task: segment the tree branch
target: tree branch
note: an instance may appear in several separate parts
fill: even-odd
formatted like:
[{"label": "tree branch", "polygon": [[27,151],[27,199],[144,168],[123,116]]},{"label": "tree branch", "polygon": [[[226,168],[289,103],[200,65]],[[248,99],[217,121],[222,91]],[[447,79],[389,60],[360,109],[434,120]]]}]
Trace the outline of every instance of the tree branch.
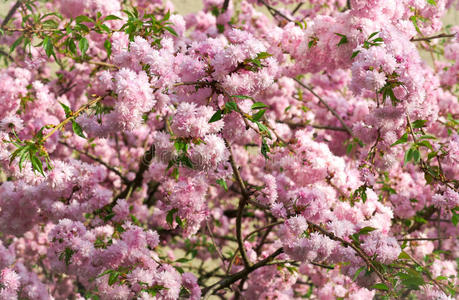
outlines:
[{"label": "tree branch", "polygon": [[5,18],[2,22],[1,27],[3,27],[7,24],[21,4],[21,0],[18,0],[11,8],[7,14]]},{"label": "tree branch", "polygon": [[242,232],[241,228],[242,224],[242,217],[245,205],[246,205],[249,199],[249,195],[246,188],[245,184],[236,165],[232,152],[231,147],[225,138],[225,143],[228,150],[230,154],[230,163],[235,177],[241,189],[242,199],[239,200],[238,211],[236,219],[236,233],[239,250],[244,264],[246,268],[251,266],[250,265],[243,243]]},{"label": "tree branch", "polygon": [[321,103],[337,118],[346,132],[353,137],[355,137],[352,132],[352,131],[346,124],[343,120],[333,108],[329,106],[327,102],[321,97],[311,88],[299,80],[295,78],[293,79],[301,86],[306,89],[314,95],[319,101]]},{"label": "tree branch", "polygon": [[443,33],[436,35],[432,36],[416,38],[411,38],[410,41],[429,41],[433,39],[446,38],[450,38],[455,36],[455,34],[450,34]]},{"label": "tree branch", "polygon": [[218,290],[228,287],[233,283],[243,278],[244,278],[252,272],[259,268],[264,266],[271,262],[274,258],[283,253],[283,248],[280,248],[263,260],[251,266],[247,267],[241,271],[223,279],[212,285],[208,287],[203,289],[203,299],[207,299]]}]

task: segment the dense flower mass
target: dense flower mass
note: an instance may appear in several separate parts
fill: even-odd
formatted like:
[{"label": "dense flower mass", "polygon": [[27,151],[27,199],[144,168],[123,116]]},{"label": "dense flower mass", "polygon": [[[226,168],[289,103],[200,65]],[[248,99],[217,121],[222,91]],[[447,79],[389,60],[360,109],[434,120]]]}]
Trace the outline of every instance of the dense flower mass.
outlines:
[{"label": "dense flower mass", "polygon": [[206,299],[213,295],[226,299],[459,299],[459,228],[459,27],[442,21],[448,12],[459,8],[457,0],[241,0],[203,0],[202,10],[182,16],[170,1],[120,0],[20,0],[11,4],[0,24],[0,269],[0,299]]}]

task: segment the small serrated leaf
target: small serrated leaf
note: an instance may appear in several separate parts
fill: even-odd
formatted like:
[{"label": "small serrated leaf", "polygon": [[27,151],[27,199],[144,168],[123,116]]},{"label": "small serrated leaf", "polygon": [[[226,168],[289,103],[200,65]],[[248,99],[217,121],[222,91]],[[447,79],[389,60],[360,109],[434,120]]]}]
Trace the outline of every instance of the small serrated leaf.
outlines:
[{"label": "small serrated leaf", "polygon": [[270,107],[262,102],[255,102],[251,107],[252,110],[255,110]]},{"label": "small serrated leaf", "polygon": [[408,134],[406,133],[400,137],[397,141],[392,144],[391,143],[391,147],[392,147],[399,144],[406,143],[408,140]]},{"label": "small serrated leaf", "polygon": [[218,179],[216,180],[217,184],[218,184],[226,191],[228,191],[228,187],[226,181],[223,179]]},{"label": "small serrated leaf", "polygon": [[81,127],[76,121],[72,120],[72,128],[75,134],[81,137],[86,139],[86,136],[85,136]]},{"label": "small serrated leaf", "polygon": [[72,111],[69,106],[68,106],[61,102],[59,102],[62,107],[64,110],[66,117],[67,119],[72,113]]},{"label": "small serrated leaf", "polygon": [[380,290],[388,291],[389,289],[386,284],[382,283],[377,283],[373,285],[372,288]]},{"label": "small serrated leaf", "polygon": [[105,17],[104,20],[104,21],[117,20],[121,20],[121,18],[117,16],[113,15],[109,15]]},{"label": "small serrated leaf", "polygon": [[82,55],[85,55],[87,51],[89,48],[89,44],[87,39],[83,37],[79,40],[78,45]]},{"label": "small serrated leaf", "polygon": [[221,110],[217,110],[216,114],[215,112],[214,114],[208,122],[209,123],[217,122],[218,121],[222,119],[222,115],[223,111]]},{"label": "small serrated leaf", "polygon": [[76,23],[80,23],[85,22],[92,23],[96,22],[91,18],[89,17],[84,15],[80,15],[75,18]]},{"label": "small serrated leaf", "polygon": [[263,116],[266,111],[267,110],[263,109],[261,110],[260,110],[254,114],[253,113],[252,118],[253,122],[256,122],[260,120]]}]

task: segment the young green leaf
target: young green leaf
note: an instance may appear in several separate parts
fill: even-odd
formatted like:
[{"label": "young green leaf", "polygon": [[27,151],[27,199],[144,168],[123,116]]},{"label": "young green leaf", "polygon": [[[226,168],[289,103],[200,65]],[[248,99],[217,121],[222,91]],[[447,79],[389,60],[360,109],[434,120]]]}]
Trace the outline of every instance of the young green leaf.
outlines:
[{"label": "young green leaf", "polygon": [[216,114],[215,112],[214,114],[211,118],[208,123],[212,123],[218,121],[222,119],[222,115],[223,111],[221,110],[217,110]]},{"label": "young green leaf", "polygon": [[106,51],[108,59],[111,55],[112,51],[112,45],[110,39],[106,39],[104,43],[104,47]]},{"label": "young green leaf", "polygon": [[176,208],[171,209],[167,214],[166,217],[166,222],[171,226],[172,226],[174,218],[173,217],[176,212],[178,212],[178,209]]},{"label": "young green leaf", "polygon": [[72,111],[69,106],[68,106],[61,102],[59,102],[62,107],[63,107],[66,117],[67,119],[72,113]]},{"label": "young green leaf", "polygon": [[401,136],[398,140],[391,145],[391,147],[392,147],[399,144],[406,143],[408,140],[408,135],[406,132],[405,134]]},{"label": "young green leaf", "polygon": [[104,21],[117,20],[121,20],[121,18],[114,15],[109,15],[105,17],[104,20]]},{"label": "young green leaf", "polygon": [[265,108],[266,108],[269,106],[261,102],[256,102],[252,105],[251,109],[254,110]]},{"label": "young green leaf", "polygon": [[78,45],[82,55],[84,56],[89,48],[89,44],[87,39],[83,37],[83,38],[80,39]]},{"label": "young green leaf", "polygon": [[72,120],[72,128],[75,134],[76,134],[81,137],[86,139],[86,138],[81,127],[76,121]]},{"label": "young green leaf", "polygon": [[377,283],[373,285],[372,288],[381,290],[388,291],[389,289],[386,284],[382,283]]},{"label": "young green leaf", "polygon": [[260,110],[254,114],[253,113],[252,118],[253,122],[256,122],[260,120],[263,116],[266,111],[267,110],[263,109],[261,110]]},{"label": "young green leaf", "polygon": [[217,184],[218,184],[226,191],[228,191],[228,187],[226,181],[223,179],[218,179],[216,180]]},{"label": "young green leaf", "polygon": [[230,102],[225,103],[225,107],[228,111],[229,112],[233,111],[237,111],[238,109],[236,102],[232,101],[228,101]]},{"label": "young green leaf", "polygon": [[84,15],[80,15],[75,18],[76,23],[80,23],[85,22],[92,23],[96,22],[91,18],[89,17]]},{"label": "young green leaf", "polygon": [[413,122],[412,123],[412,127],[415,128],[420,128],[424,127],[426,122],[428,121],[426,120],[417,120]]}]

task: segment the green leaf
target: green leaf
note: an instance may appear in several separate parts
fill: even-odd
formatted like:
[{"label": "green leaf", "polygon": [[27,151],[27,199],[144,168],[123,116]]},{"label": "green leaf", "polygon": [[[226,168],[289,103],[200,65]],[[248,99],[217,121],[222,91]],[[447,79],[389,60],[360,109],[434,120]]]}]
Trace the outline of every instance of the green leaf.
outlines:
[{"label": "green leaf", "polygon": [[370,39],[379,33],[379,31],[375,32],[372,32],[374,33],[370,34],[367,40],[372,40]]},{"label": "green leaf", "polygon": [[341,37],[341,38],[338,44],[336,45],[339,46],[340,46],[344,44],[348,43],[348,41],[347,36],[339,33],[335,33],[335,35],[337,35]]},{"label": "green leaf", "polygon": [[228,191],[228,187],[226,181],[223,179],[218,179],[216,180],[217,184],[218,184],[222,187],[223,187],[225,191]]},{"label": "green leaf", "polygon": [[69,38],[68,40],[67,38],[67,45],[71,53],[75,55],[77,54],[77,49],[75,43],[73,39]]},{"label": "green leaf", "polygon": [[117,20],[121,20],[121,18],[117,16],[113,15],[109,15],[105,17],[104,20],[104,21]]},{"label": "green leaf", "polygon": [[178,35],[174,29],[171,27],[168,26],[164,27],[164,29],[171,33],[173,35],[177,37],[178,37]]},{"label": "green leaf", "polygon": [[355,281],[358,277],[360,273],[366,269],[366,266],[363,266],[358,269],[357,270],[354,275],[353,277],[353,281]]},{"label": "green leaf", "polygon": [[190,259],[185,258],[182,258],[175,260],[176,261],[174,262],[185,263],[190,261]]},{"label": "green leaf", "polygon": [[426,120],[417,120],[413,122],[412,123],[412,127],[415,128],[420,128],[424,127],[426,122],[428,121]]},{"label": "green leaf", "polygon": [[116,271],[112,272],[111,272],[109,276],[108,282],[109,286],[110,286],[116,283],[120,274],[120,272]]},{"label": "green leaf", "polygon": [[232,101],[228,101],[230,102],[225,103],[225,107],[228,111],[229,112],[234,111],[238,111],[238,108],[236,102]]},{"label": "green leaf", "polygon": [[432,135],[428,134],[424,135],[423,135],[418,138],[420,139],[436,139],[436,137]]},{"label": "green leaf", "polygon": [[420,160],[421,154],[419,150],[418,149],[414,149],[416,150],[413,150],[413,159],[415,163],[418,163]]},{"label": "green leaf", "polygon": [[43,176],[45,176],[43,168],[43,165],[40,159],[36,156],[30,152],[29,153],[29,158],[32,164],[32,168],[34,172],[37,171]]},{"label": "green leaf", "polygon": [[76,134],[81,137],[86,139],[86,138],[81,127],[76,121],[72,120],[72,128],[75,134]]},{"label": "green leaf", "polygon": [[406,259],[411,260],[411,257],[404,251],[402,251],[399,256],[398,259]]},{"label": "green leaf", "polygon": [[455,226],[457,226],[459,222],[459,214],[458,214],[454,212],[453,212],[452,216],[451,221]]},{"label": "green leaf", "polygon": [[261,134],[264,135],[266,135],[269,139],[273,138],[271,136],[271,134],[268,128],[263,124],[259,122],[256,122],[257,125],[259,129]]},{"label": "green leaf", "polygon": [[260,110],[254,114],[253,113],[252,118],[253,122],[256,122],[260,120],[263,116],[266,111],[267,110],[263,109],[261,110]]},{"label": "green leaf", "polygon": [[406,152],[404,158],[404,164],[405,164],[412,160],[413,156],[413,152],[414,152],[413,148],[411,148],[407,151]]},{"label": "green leaf", "polygon": [[166,217],[166,221],[172,228],[173,220],[174,220],[173,216],[177,211],[178,213],[178,209],[176,208],[171,209],[167,214]]},{"label": "green leaf", "polygon": [[261,102],[256,102],[252,105],[251,109],[253,110],[262,109],[260,108],[265,108],[269,107],[269,106]]},{"label": "green leaf", "polygon": [[428,148],[433,151],[433,147],[429,141],[426,140],[420,141],[415,144],[419,146],[423,146],[427,148]]},{"label": "green leaf", "polygon": [[44,38],[43,43],[43,47],[47,56],[49,57],[54,54],[53,45],[51,38],[49,38],[48,36]]},{"label": "green leaf", "polygon": [[110,39],[106,39],[104,43],[104,47],[106,51],[108,59],[111,55],[112,51],[112,45]]},{"label": "green leaf", "polygon": [[352,54],[351,59],[355,58],[360,52],[360,50],[356,50],[358,51],[354,51]]},{"label": "green leaf", "polygon": [[272,56],[272,55],[267,52],[262,52],[258,53],[256,58],[259,59],[265,59]]},{"label": "green leaf", "polygon": [[427,0],[427,3],[433,6],[436,6],[437,4],[435,0]]},{"label": "green leaf", "polygon": [[222,119],[222,115],[223,111],[221,110],[217,110],[217,111],[211,118],[208,123],[212,123],[218,121]]},{"label": "green leaf", "polygon": [[19,38],[14,41],[10,48],[10,53],[14,51],[16,47],[20,45],[24,38],[25,37],[21,35]]},{"label": "green leaf", "polygon": [[66,117],[67,119],[72,113],[72,111],[69,106],[68,106],[61,102],[59,102],[62,107],[63,107]]},{"label": "green leaf", "polygon": [[377,230],[376,228],[367,226],[359,230],[359,235],[365,235],[373,231]]},{"label": "green leaf", "polygon": [[75,18],[76,23],[80,23],[85,22],[94,23],[95,21],[91,18],[87,16],[83,15],[80,15]]},{"label": "green leaf", "polygon": [[264,138],[262,140],[261,150],[261,154],[267,159],[269,159],[269,156],[266,154],[270,152],[270,150],[269,146]]},{"label": "green leaf", "polygon": [[249,96],[243,95],[232,95],[231,97],[242,99],[252,99],[253,101],[253,98]]},{"label": "green leaf", "polygon": [[372,288],[381,290],[388,291],[389,289],[386,284],[382,283],[378,283],[374,285],[373,284]]},{"label": "green leaf", "polygon": [[403,136],[402,134],[402,137],[401,137],[395,142],[390,146],[392,147],[399,144],[406,143],[408,140],[408,135],[406,132]]},{"label": "green leaf", "polygon": [[83,37],[84,38],[80,39],[78,45],[81,52],[83,56],[84,56],[89,48],[89,44],[87,39]]},{"label": "green leaf", "polygon": [[184,224],[180,217],[177,215],[176,215],[175,219],[178,225],[182,228],[184,228]]}]

